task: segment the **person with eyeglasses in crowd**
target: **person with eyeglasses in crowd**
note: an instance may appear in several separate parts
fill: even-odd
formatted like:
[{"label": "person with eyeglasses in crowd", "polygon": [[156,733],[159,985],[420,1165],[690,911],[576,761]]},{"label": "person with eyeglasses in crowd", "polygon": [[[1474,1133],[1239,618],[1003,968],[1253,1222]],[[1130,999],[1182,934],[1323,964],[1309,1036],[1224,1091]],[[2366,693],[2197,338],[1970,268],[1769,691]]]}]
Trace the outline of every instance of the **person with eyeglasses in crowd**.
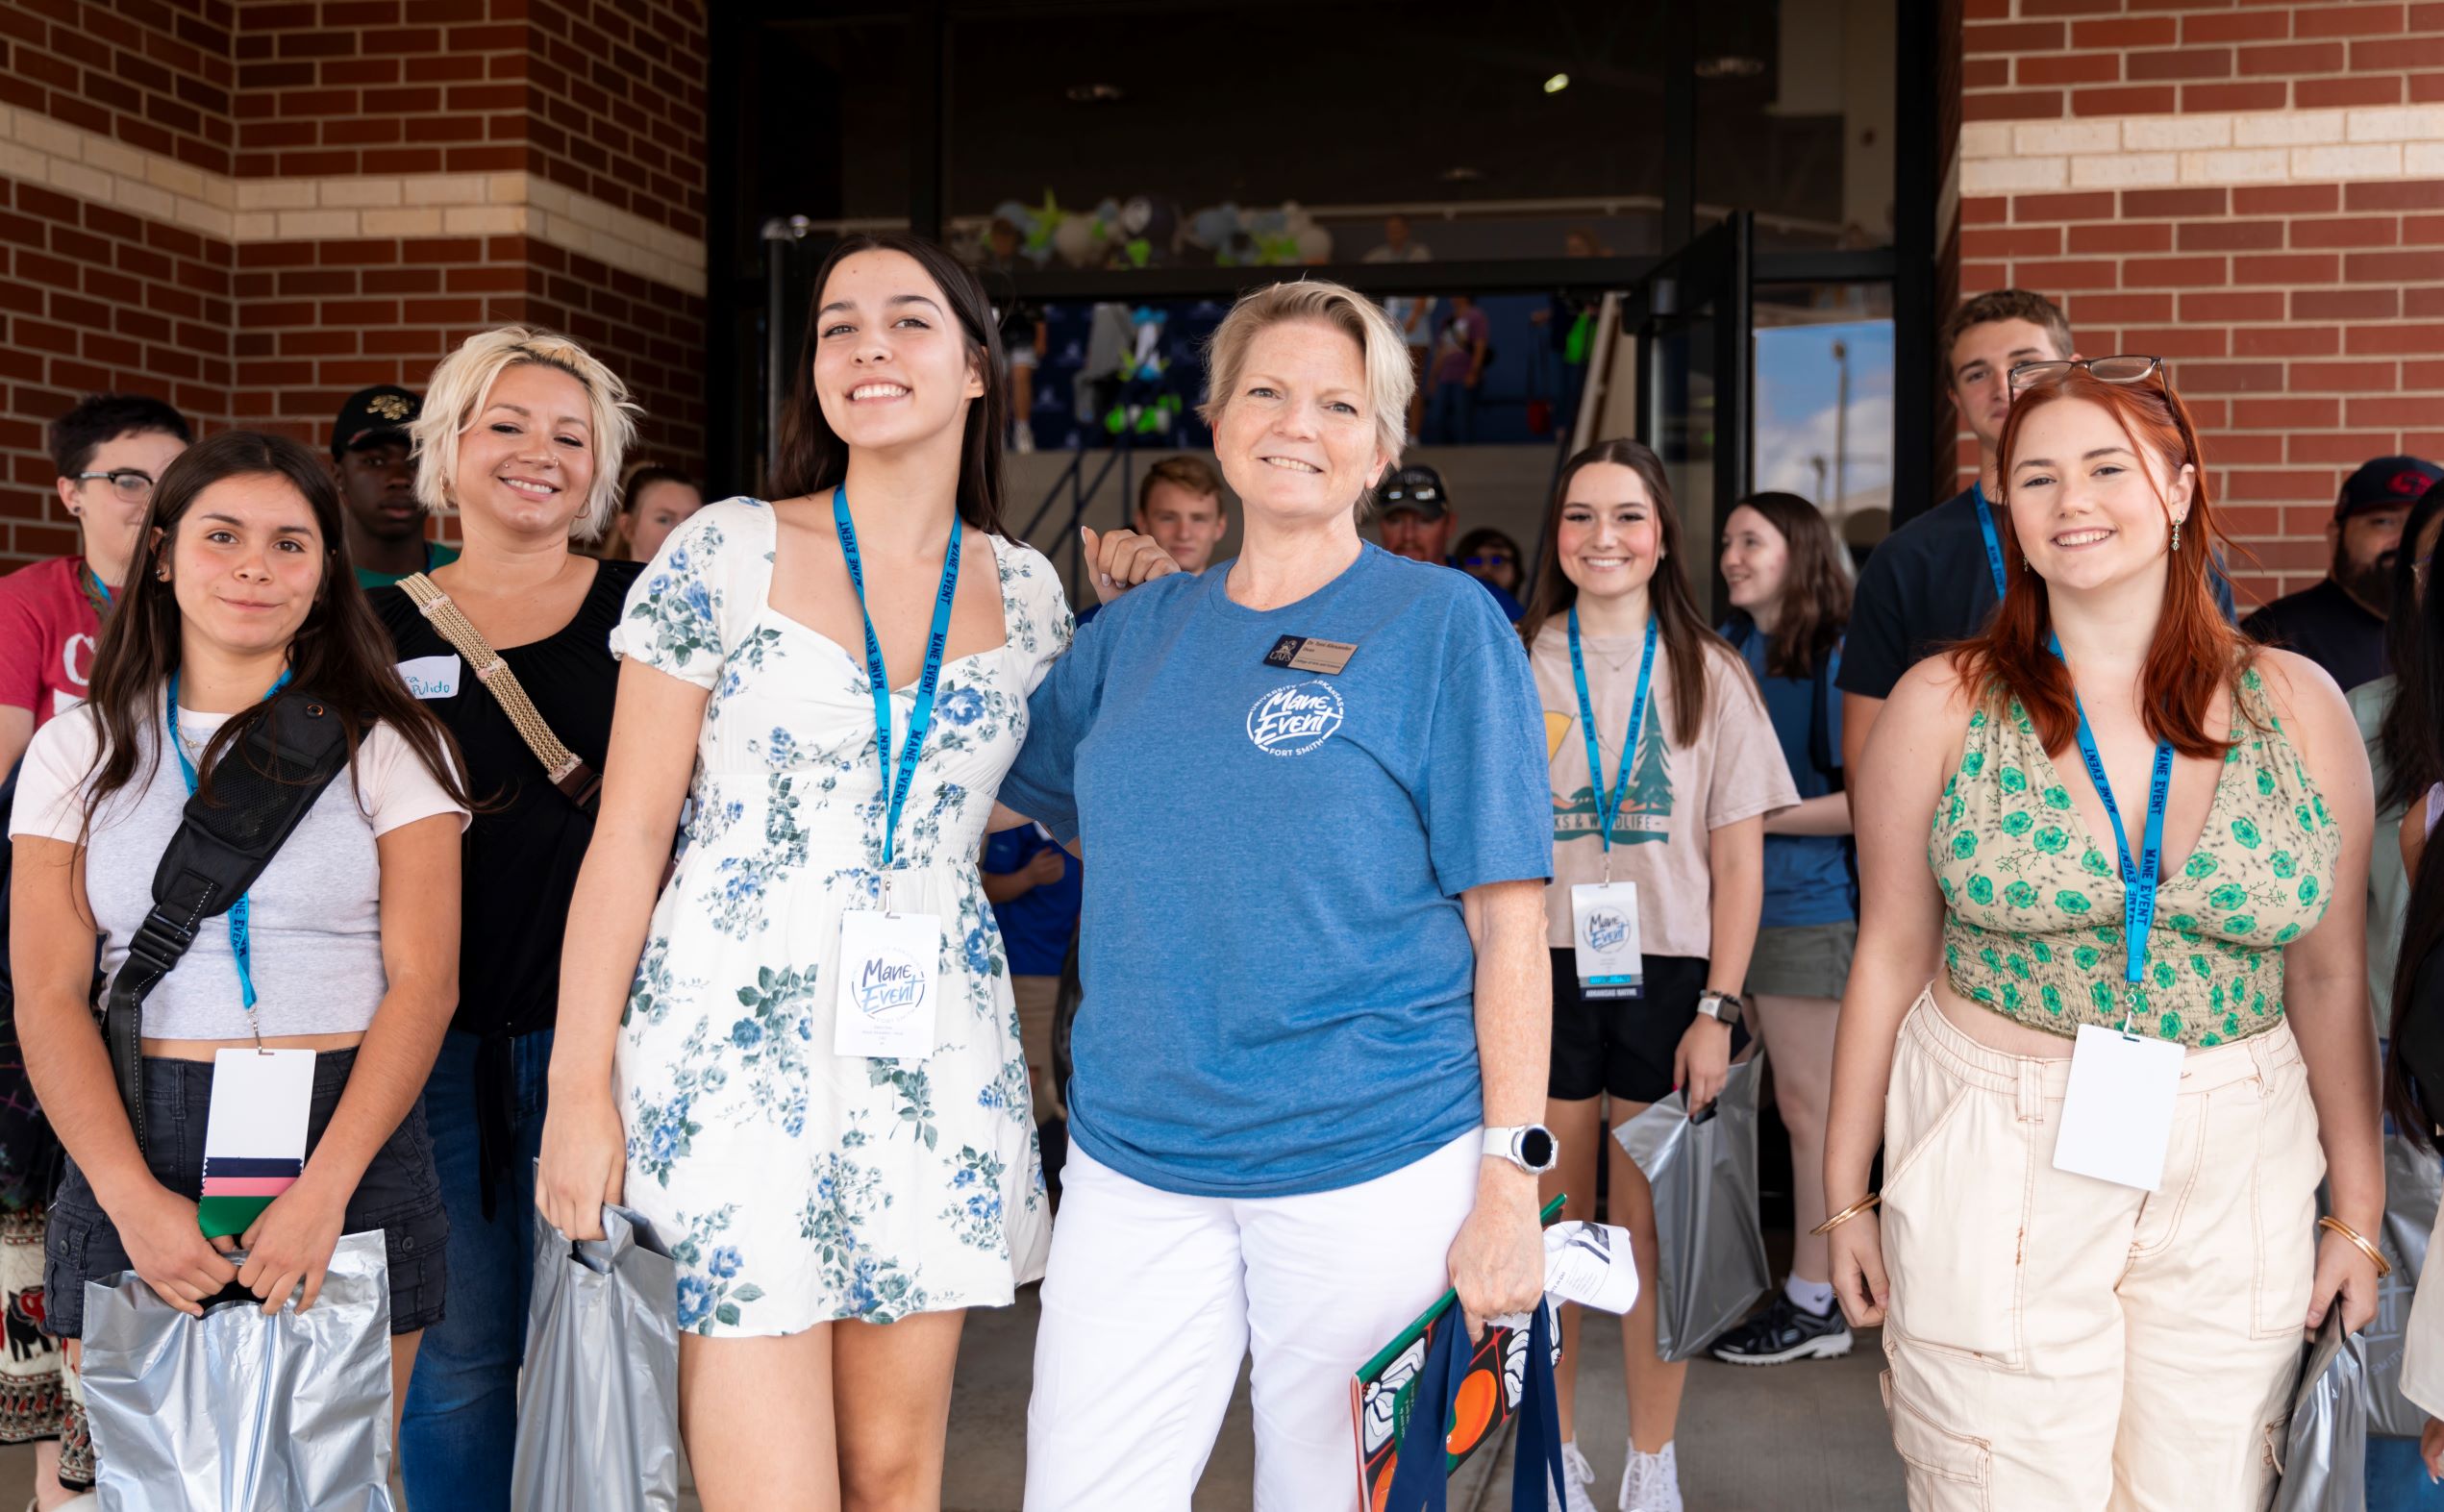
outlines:
[{"label": "person with eyeglasses in crowd", "polygon": [[2392,456],[2372,459],[2355,470],[2343,483],[2326,531],[2332,558],[2328,573],[2311,586],[2265,605],[2243,621],[2242,629],[2260,642],[2294,650],[2321,665],[2347,693],[2385,673],[2391,568],[2412,506],[2444,477],[2444,467],[2415,457]]},{"label": "person with eyeglasses in crowd", "polygon": [[[9,774],[0,812],[7,813],[14,789],[14,769],[37,730],[85,700],[106,616],[128,570],[157,479],[193,439],[187,421],[174,407],[147,395],[91,395],[53,421],[47,437],[57,472],[57,496],[78,530],[79,551],[0,576],[0,771]],[[43,1315],[41,1250],[50,1180],[60,1159],[59,1144],[34,1099],[16,1044],[12,1008],[0,1034],[0,1304],[10,1322],[26,1324],[32,1347],[0,1362],[0,1442],[37,1443],[36,1505],[48,1512],[92,1483],[92,1453],[82,1407],[62,1378],[59,1350],[36,1328]],[[0,958],[0,990],[10,983],[5,960]]]},{"label": "person with eyeglasses in crowd", "polygon": [[[2263,1507],[2277,1474],[2268,1432],[2288,1418],[2304,1337],[2336,1309],[2351,1329],[2376,1315],[2383,1191],[2361,919],[2373,815],[2368,768],[2346,703],[2329,676],[2305,657],[2257,646],[2226,622],[2211,593],[2218,526],[2195,426],[2152,356],[2025,368],[1998,453],[2008,588],[1990,628],[1902,678],[1852,779],[1865,913],[1837,1034],[1826,1172],[1833,1277],[1851,1326],[1884,1327],[1886,1406],[1914,1507],[1990,1505],[2027,1512],[2120,1506]],[[1868,1186],[1880,1144],[1884,1184]]]},{"label": "person with eyeglasses in crowd", "polygon": [[1453,550],[1451,564],[1515,600],[1524,582],[1521,549],[1506,533],[1483,526],[1466,533]]},{"label": "person with eyeglasses in crowd", "polygon": [[[1377,485],[1374,497],[1383,547],[1392,555],[1412,560],[1456,567],[1459,565],[1451,554],[1451,543],[1457,527],[1456,510],[1439,471],[1429,465],[1414,462],[1400,468]],[[1509,622],[1517,624],[1524,609],[1519,600],[1508,589],[1484,575],[1470,573],[1491,593]]]}]

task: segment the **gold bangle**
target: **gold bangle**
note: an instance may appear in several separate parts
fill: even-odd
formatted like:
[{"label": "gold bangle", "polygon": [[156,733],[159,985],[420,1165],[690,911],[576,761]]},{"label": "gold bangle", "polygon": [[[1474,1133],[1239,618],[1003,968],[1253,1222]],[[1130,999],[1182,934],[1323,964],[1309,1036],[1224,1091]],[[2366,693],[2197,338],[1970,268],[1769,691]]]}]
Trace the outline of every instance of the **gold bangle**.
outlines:
[{"label": "gold bangle", "polygon": [[2393,1268],[2378,1249],[2343,1221],[2329,1215],[2319,1219],[2317,1227],[2340,1235],[2365,1254],[2375,1266],[2380,1281],[2389,1276]]},{"label": "gold bangle", "polygon": [[1872,1193],[1836,1213],[1810,1230],[1811,1236],[1822,1236],[1828,1234],[1835,1227],[1879,1205],[1881,1202],[1881,1194]]}]

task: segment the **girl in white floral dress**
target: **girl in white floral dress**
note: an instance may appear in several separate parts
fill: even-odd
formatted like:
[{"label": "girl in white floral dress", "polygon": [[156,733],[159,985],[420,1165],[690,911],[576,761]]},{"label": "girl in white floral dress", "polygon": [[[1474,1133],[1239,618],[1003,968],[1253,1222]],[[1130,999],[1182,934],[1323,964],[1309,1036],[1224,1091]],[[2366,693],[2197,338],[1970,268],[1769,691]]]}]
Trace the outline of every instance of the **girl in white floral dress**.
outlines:
[{"label": "girl in white floral dress", "polygon": [[[682,1425],[707,1509],[937,1505],[945,1424],[962,1308],[1005,1304],[1042,1271],[1050,1232],[1024,1060],[1001,942],[975,866],[997,787],[1025,737],[1028,695],[1072,634],[1065,595],[1046,559],[999,534],[1000,362],[988,309],[973,278],[930,244],[896,237],[844,244],[821,272],[776,491],[796,496],[713,504],[677,530],[639,580],[612,643],[624,665],[599,823],[571,910],[538,1205],[572,1236],[598,1231],[598,1202],[620,1200],[643,1212],[679,1261]],[[835,1053],[845,917],[885,907],[939,921],[926,1054],[888,1058]],[[901,804],[885,785],[930,705],[921,688],[934,665],[939,680]],[[888,739],[879,739],[868,646],[888,679]],[[655,897],[675,829],[681,856]]]}]

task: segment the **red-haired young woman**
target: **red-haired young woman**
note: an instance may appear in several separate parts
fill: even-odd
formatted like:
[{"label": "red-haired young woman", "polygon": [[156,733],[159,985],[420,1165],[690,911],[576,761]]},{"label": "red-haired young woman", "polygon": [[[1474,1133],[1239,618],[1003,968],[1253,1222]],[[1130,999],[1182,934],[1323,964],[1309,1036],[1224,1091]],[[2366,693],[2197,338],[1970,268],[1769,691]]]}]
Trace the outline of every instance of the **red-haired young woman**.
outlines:
[{"label": "red-haired young woman", "polygon": [[[2025,365],[2002,445],[2009,588],[1990,630],[1903,678],[1853,778],[1865,913],[1839,1026],[1826,1166],[1833,1277],[1854,1326],[1884,1325],[1889,1412],[1916,1507],[2262,1506],[2272,1488],[2268,1437],[2286,1416],[2303,1332],[2338,1305],[2351,1328],[2374,1316],[2382,1186],[2360,913],[2370,835],[2371,778],[2348,706],[2327,674],[2299,656],[2248,646],[2217,612],[2208,573],[2217,533],[2194,428],[2154,359]],[[1886,1154],[1881,1223],[1866,1182],[1880,1140]],[[2330,1178],[2332,1220],[2319,1230],[2318,1179]]]}]

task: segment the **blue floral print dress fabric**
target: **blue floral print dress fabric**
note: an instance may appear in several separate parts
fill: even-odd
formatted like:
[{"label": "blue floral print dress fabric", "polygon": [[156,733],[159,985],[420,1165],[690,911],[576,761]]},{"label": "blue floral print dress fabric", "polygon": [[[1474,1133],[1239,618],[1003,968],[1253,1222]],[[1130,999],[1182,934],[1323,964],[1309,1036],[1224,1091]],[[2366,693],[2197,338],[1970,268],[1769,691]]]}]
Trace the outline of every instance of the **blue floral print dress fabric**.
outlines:
[{"label": "blue floral print dress fabric", "polygon": [[[636,584],[611,649],[709,691],[677,866],[656,905],[615,1053],[615,1085],[628,1135],[626,1202],[648,1217],[679,1263],[679,1325],[703,1336],[780,1335],[840,1319],[885,1323],[918,1312],[1001,1304],[1043,1272],[1050,1224],[1005,952],[976,865],[995,793],[1027,733],[1027,697],[1072,637],[1072,617],[1052,565],[1026,545],[969,533],[962,570],[998,569],[1007,642],[943,664],[935,712],[895,841],[891,906],[938,916],[943,926],[933,1053],[922,1062],[836,1056],[833,1052],[841,913],[879,905],[885,804],[872,699],[862,656],[774,610],[768,601],[777,526],[769,505],[741,498],[708,507],[676,531]],[[893,694],[894,736],[905,738],[914,685]]]}]

